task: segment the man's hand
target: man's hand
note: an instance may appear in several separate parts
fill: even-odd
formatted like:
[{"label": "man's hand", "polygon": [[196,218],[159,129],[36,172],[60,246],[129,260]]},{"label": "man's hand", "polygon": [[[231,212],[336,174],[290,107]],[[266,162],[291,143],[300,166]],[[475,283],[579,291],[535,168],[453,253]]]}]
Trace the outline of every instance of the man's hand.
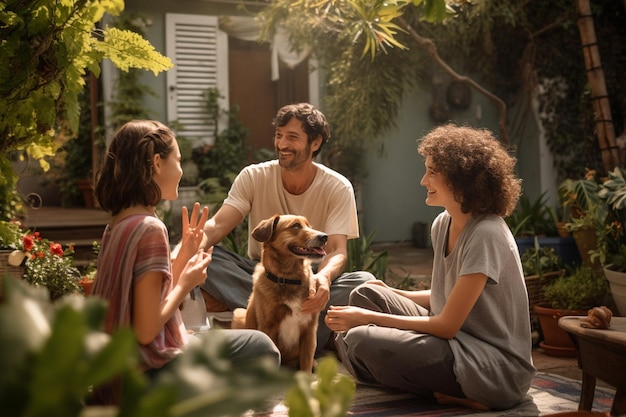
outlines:
[{"label": "man's hand", "polygon": [[310,282],[309,297],[302,305],[302,313],[314,313],[322,311],[326,306],[330,299],[330,291],[328,279],[320,274],[312,274]]}]

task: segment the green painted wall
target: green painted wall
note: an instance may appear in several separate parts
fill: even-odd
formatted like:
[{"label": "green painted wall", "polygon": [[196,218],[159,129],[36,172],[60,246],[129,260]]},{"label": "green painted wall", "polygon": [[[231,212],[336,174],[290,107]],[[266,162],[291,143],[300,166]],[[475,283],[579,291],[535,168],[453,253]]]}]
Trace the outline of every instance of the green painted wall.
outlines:
[{"label": "green painted wall", "polygon": [[[367,162],[369,172],[363,183],[361,220],[366,232],[376,231],[375,240],[379,242],[400,241],[409,241],[413,239],[413,225],[417,222],[427,223],[428,227],[442,208],[430,207],[425,204],[426,190],[419,183],[425,171],[423,158],[417,153],[417,140],[435,126],[427,113],[432,99],[429,92],[417,92],[405,98],[397,123],[397,128],[389,133],[385,140],[386,154],[370,153]],[[516,121],[510,132],[512,146],[518,159],[518,174],[523,180],[524,191],[533,200],[546,188],[555,188],[550,179],[552,168],[542,168],[539,162],[540,153],[539,132],[533,115],[524,102],[508,109],[508,121]],[[490,129],[498,133],[498,113],[489,100],[473,91],[471,107],[466,111],[450,113],[454,123]],[[543,155],[544,159],[550,155]]]}]

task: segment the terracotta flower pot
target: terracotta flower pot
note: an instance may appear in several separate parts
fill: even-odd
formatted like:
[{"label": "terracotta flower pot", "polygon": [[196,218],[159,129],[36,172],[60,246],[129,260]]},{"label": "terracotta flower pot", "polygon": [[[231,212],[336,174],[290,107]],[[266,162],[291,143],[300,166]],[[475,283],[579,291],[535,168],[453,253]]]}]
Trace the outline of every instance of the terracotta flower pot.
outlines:
[{"label": "terracotta flower pot", "polygon": [[533,310],[538,317],[541,329],[544,337],[544,341],[540,343],[540,347],[544,349],[545,353],[551,356],[570,357],[576,357],[576,352],[575,347],[568,333],[564,330],[558,327],[558,323],[559,317],[577,315],[587,316],[587,310],[568,310],[554,309],[545,305],[537,304],[533,306]]},{"label": "terracotta flower pot", "polygon": [[585,265],[596,268],[600,267],[599,259],[595,259],[592,263],[589,251],[597,249],[597,238],[596,234],[595,229],[588,227],[583,227],[573,232],[573,236],[575,240],[576,245],[579,251],[582,262]]},{"label": "terracotta flower pot", "polygon": [[91,294],[93,288],[94,282],[93,280],[82,280],[78,283],[82,286],[84,291],[84,295],[87,296]]}]

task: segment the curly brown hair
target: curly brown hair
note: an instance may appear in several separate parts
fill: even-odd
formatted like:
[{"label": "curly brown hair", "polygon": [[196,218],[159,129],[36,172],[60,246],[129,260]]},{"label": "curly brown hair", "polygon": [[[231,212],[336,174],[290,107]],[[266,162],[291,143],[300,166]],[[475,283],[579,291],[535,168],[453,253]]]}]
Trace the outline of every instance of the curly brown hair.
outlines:
[{"label": "curly brown hair", "polygon": [[418,141],[418,153],[425,157],[430,156],[435,169],[442,174],[464,213],[470,213],[475,216],[486,214],[493,214],[505,217],[513,213],[521,192],[521,180],[516,176],[515,169],[516,160],[489,130],[447,124],[434,129]]},{"label": "curly brown hair", "polygon": [[148,120],[133,120],[125,124],[116,132],[108,149],[102,169],[98,173],[95,189],[95,195],[99,204],[105,211],[110,211],[114,216],[126,208],[137,205],[156,206],[161,200],[161,192],[153,177],[152,157],[158,153],[165,160],[174,149],[173,144],[175,137],[172,131],[166,126],[158,121]]}]

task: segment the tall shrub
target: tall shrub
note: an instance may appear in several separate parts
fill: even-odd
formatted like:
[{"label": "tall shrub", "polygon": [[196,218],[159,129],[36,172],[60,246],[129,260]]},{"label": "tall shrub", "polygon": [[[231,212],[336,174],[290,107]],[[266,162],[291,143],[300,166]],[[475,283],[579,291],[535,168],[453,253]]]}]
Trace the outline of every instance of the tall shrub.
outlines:
[{"label": "tall shrub", "polygon": [[135,68],[151,70],[155,75],[172,67],[171,61],[156,51],[150,43],[139,35],[130,31],[98,26],[105,14],[119,15],[125,6],[123,0],[68,0],[61,2],[46,0],[0,1],[0,139],[0,205],[3,221],[12,218],[19,206],[15,189],[17,177],[11,160],[27,157],[38,161],[44,170],[48,170],[48,164],[44,158],[54,154],[59,145],[57,133],[63,132],[62,137],[69,137],[77,130],[80,110],[78,97],[85,85],[84,76],[90,71],[98,76],[102,59],[110,59],[116,67],[123,71]]}]

